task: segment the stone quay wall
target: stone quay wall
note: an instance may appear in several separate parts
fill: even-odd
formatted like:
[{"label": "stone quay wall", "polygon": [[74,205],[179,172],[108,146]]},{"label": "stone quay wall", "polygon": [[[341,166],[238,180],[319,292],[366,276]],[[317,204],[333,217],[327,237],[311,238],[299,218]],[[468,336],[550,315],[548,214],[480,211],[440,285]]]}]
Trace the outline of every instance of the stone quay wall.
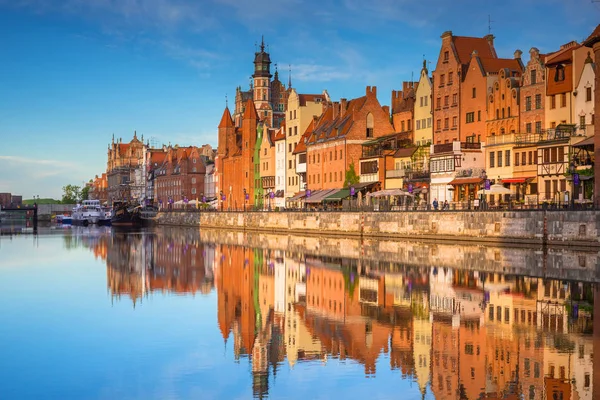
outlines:
[{"label": "stone quay wall", "polygon": [[388,271],[399,266],[409,268],[446,268],[505,274],[533,276],[558,279],[600,282],[600,248],[561,246],[552,247],[507,245],[491,245],[483,243],[464,243],[459,245],[450,241],[429,241],[382,239],[353,237],[325,236],[248,232],[207,228],[199,230],[200,242],[218,245],[226,245],[282,251],[292,255],[297,254],[310,256],[353,259],[360,260],[362,265],[372,269]]},{"label": "stone quay wall", "polygon": [[445,240],[502,243],[589,246],[600,246],[600,211],[552,211],[536,210],[531,211],[481,212],[450,211],[424,212],[227,212],[176,212],[160,213],[157,217],[158,224],[230,230],[281,233],[303,235],[355,237],[370,238]]}]

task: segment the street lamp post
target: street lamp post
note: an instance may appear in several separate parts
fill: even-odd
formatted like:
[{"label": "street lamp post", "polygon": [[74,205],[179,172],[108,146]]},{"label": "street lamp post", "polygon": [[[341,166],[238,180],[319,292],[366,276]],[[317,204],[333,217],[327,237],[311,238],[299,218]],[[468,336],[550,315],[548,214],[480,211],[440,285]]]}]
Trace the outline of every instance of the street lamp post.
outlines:
[{"label": "street lamp post", "polygon": [[244,212],[246,212],[246,206],[247,196],[248,196],[246,188],[243,189],[244,199]]},{"label": "street lamp post", "polygon": [[230,185],[229,190],[230,195],[229,196],[229,200],[230,198],[229,202],[228,207],[231,212],[231,207],[232,191],[232,185]]},{"label": "street lamp post", "polygon": [[579,182],[579,174],[576,173],[576,169],[575,164],[571,161],[569,168],[569,172],[571,175],[572,179],[572,183],[571,204],[571,209],[575,209],[575,195],[577,194]]},{"label": "street lamp post", "polygon": [[485,171],[482,172],[483,186],[483,192],[482,205],[482,209],[486,210],[486,193],[485,195],[486,188],[489,184],[488,180],[487,179],[487,175]]},{"label": "street lamp post", "polygon": [[223,207],[224,205],[223,206],[224,201],[223,192],[221,189],[220,193],[221,209],[221,211],[223,211]]}]

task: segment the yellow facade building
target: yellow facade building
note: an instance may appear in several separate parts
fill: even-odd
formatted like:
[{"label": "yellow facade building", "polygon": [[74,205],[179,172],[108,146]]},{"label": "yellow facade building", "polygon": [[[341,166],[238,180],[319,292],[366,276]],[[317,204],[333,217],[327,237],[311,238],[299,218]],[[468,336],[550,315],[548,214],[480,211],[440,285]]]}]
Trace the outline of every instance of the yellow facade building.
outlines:
[{"label": "yellow facade building", "polygon": [[306,173],[306,164],[303,165],[304,170],[297,169],[298,165],[296,158],[293,152],[309,124],[315,116],[320,116],[323,111],[323,104],[329,100],[329,96],[325,90],[322,94],[298,94],[296,90],[292,89],[289,93],[286,117],[286,141],[285,139],[286,153],[285,168],[286,172],[285,179],[286,183],[285,198],[293,197],[299,190],[304,190],[302,178]]}]

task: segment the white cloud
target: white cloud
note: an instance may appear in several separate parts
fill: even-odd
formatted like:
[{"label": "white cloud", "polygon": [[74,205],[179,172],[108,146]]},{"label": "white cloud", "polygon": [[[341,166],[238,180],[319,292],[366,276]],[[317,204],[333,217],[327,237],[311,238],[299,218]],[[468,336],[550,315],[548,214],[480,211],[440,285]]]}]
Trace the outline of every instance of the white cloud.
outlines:
[{"label": "white cloud", "polygon": [[26,198],[29,198],[35,194],[44,197],[60,198],[62,194],[62,187],[68,183],[79,185],[88,180],[93,171],[88,171],[90,167],[68,161],[53,159],[41,159],[18,156],[0,155],[0,170],[11,179],[0,182],[0,190],[22,195]]},{"label": "white cloud", "polygon": [[16,156],[0,155],[0,161],[4,160],[5,162],[13,164],[34,164],[50,166],[62,168],[71,168],[75,167],[75,164],[61,160],[57,160],[39,159]]}]

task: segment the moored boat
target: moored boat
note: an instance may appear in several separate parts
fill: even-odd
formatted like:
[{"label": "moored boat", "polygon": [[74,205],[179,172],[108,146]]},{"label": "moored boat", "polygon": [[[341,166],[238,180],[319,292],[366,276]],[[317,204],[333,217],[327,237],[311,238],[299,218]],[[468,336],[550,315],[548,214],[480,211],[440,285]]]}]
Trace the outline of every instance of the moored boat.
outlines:
[{"label": "moored boat", "polygon": [[111,222],[111,226],[124,227],[142,227],[141,206],[132,204],[125,202],[113,202],[113,208]]},{"label": "moored boat", "polygon": [[82,204],[78,204],[73,210],[72,217],[72,224],[75,225],[87,226],[93,224],[98,224],[99,220],[105,216],[101,208],[99,200],[83,200]]}]

